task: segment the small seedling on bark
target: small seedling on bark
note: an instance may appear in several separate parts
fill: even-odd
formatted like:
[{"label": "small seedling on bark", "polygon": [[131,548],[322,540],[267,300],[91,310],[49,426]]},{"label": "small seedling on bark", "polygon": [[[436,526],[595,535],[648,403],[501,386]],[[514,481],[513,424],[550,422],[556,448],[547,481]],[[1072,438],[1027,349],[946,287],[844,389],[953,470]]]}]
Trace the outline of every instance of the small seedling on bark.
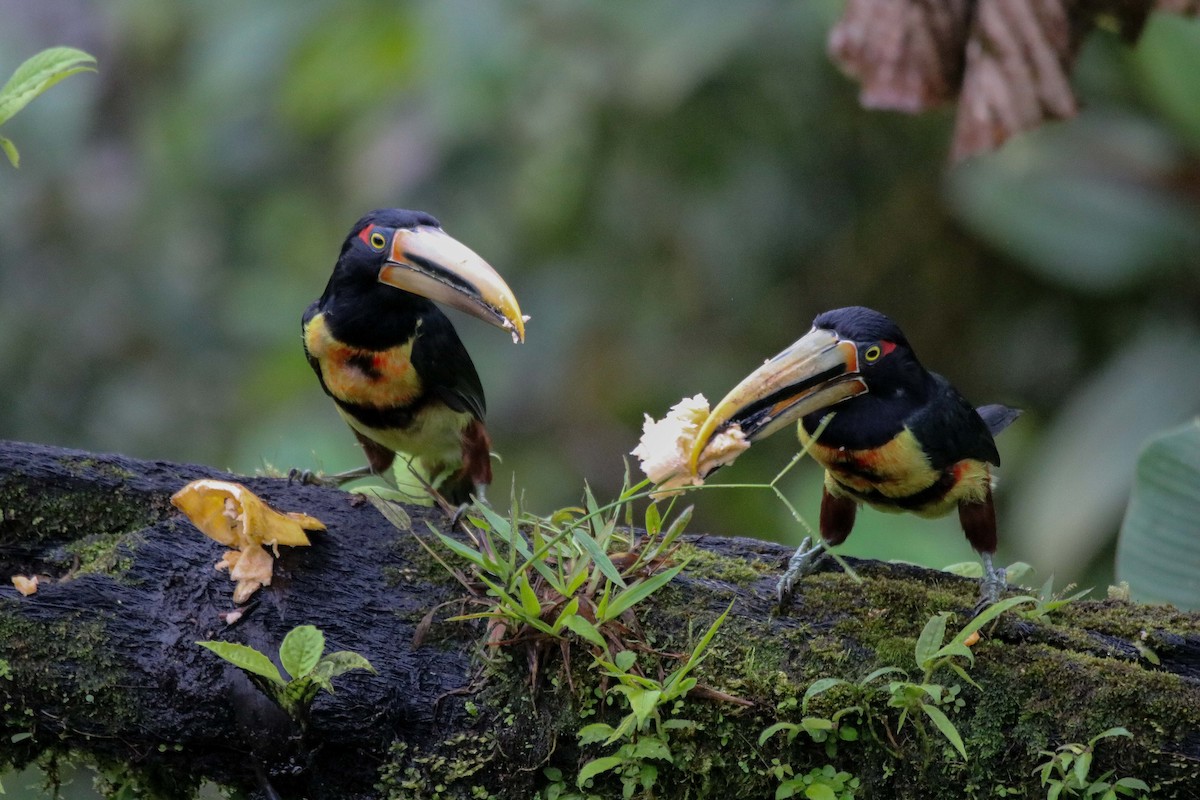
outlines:
[{"label": "small seedling on bark", "polygon": [[319,691],[324,690],[334,694],[332,679],[351,670],[360,669],[376,672],[367,659],[358,653],[345,650],[324,655],[325,641],[323,633],[313,625],[303,625],[295,628],[286,635],[279,649],[279,660],[291,680],[286,680],[269,657],[256,649],[239,643],[216,641],[201,641],[196,643],[243,670],[257,687],[278,704],[301,728],[306,726],[310,707]]}]

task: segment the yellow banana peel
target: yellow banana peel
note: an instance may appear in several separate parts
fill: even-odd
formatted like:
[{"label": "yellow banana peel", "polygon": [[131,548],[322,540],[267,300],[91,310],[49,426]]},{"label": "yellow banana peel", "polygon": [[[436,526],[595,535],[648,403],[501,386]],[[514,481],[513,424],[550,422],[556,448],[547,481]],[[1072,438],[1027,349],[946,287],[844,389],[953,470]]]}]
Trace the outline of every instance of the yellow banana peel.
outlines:
[{"label": "yellow banana peel", "polygon": [[242,484],[203,478],[189,483],[172,496],[171,502],[184,513],[199,530],[207,536],[231,548],[216,565],[216,570],[229,570],[230,578],[236,582],[233,599],[237,603],[245,603],[260,587],[271,583],[273,559],[263,547],[270,546],[277,557],[279,545],[310,546],[306,530],[325,530],[325,525],[313,517],[297,512],[282,513],[272,508]]}]

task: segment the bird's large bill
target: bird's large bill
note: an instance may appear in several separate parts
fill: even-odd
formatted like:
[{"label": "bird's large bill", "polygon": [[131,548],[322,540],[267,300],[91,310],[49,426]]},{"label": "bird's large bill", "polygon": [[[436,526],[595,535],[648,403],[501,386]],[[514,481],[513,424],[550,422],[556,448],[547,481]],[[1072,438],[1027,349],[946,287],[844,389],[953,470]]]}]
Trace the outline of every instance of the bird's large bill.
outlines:
[{"label": "bird's large bill", "polygon": [[379,272],[378,281],[458,309],[486,322],[511,331],[515,342],[523,342],[525,321],[513,292],[495,270],[475,252],[438,228],[420,226],[413,229],[398,229],[394,235],[388,260]]},{"label": "bird's large bill", "polygon": [[764,438],[806,415],[868,391],[866,383],[858,374],[858,352],[854,342],[840,339],[828,330],[814,329],[764,364],[744,379],[718,403],[701,427],[694,444],[689,463],[692,472],[697,471],[704,450],[715,434],[727,426],[737,424],[750,442]]}]

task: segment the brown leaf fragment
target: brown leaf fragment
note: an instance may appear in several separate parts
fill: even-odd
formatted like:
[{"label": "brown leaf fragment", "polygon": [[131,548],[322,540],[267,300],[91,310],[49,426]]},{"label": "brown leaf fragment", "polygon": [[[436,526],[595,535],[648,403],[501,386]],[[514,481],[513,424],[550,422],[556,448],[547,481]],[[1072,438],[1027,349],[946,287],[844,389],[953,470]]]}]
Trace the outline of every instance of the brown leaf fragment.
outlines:
[{"label": "brown leaf fragment", "polygon": [[235,580],[234,603],[245,603],[259,587],[271,584],[273,563],[271,555],[263,547],[270,546],[277,556],[279,545],[308,546],[310,541],[304,531],[325,530],[324,524],[309,515],[297,512],[282,513],[272,508],[242,484],[201,478],[188,484],[173,495],[170,501],[187,516],[200,532],[231,548],[216,565],[216,570],[229,570],[231,580]]},{"label": "brown leaf fragment", "polygon": [[754,707],[755,703],[747,699],[732,695],[702,684],[696,684],[687,694],[688,699],[697,700],[706,700],[712,702],[720,702],[729,703],[746,707]]},{"label": "brown leaf fragment", "polygon": [[37,592],[39,583],[39,578],[35,575],[29,576],[15,575],[11,577],[11,581],[15,589],[23,596],[29,596]]},{"label": "brown leaf fragment", "polygon": [[1158,0],[1155,4],[1155,10],[1168,12],[1188,16],[1193,16],[1200,15],[1200,0]]},{"label": "brown leaf fragment", "polygon": [[952,100],[957,94],[962,75],[964,49],[972,3],[967,0],[849,0],[843,15],[829,35],[828,50],[831,58],[848,74],[861,82],[860,102],[865,107],[916,113]]},{"label": "brown leaf fragment", "polygon": [[957,161],[974,154],[996,148],[1015,133],[1036,127],[1048,119],[1062,119],[1074,116],[1079,110],[1068,79],[1079,38],[1072,35],[1072,23],[1063,0],[979,0],[971,26],[966,49],[966,62],[952,149],[952,159]]}]

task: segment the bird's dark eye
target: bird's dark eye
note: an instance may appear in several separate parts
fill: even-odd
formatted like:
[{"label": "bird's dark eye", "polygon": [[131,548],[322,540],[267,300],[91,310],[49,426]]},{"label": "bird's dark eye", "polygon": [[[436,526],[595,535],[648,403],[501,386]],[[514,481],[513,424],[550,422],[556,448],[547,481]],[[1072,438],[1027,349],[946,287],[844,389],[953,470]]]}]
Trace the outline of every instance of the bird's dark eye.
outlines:
[{"label": "bird's dark eye", "polygon": [[872,363],[878,360],[882,354],[881,348],[877,345],[872,345],[865,350],[863,355],[865,360],[869,363]]},{"label": "bird's dark eye", "polygon": [[374,232],[370,236],[370,240],[369,242],[371,247],[377,250],[382,250],[386,244],[386,238],[382,233]]}]

